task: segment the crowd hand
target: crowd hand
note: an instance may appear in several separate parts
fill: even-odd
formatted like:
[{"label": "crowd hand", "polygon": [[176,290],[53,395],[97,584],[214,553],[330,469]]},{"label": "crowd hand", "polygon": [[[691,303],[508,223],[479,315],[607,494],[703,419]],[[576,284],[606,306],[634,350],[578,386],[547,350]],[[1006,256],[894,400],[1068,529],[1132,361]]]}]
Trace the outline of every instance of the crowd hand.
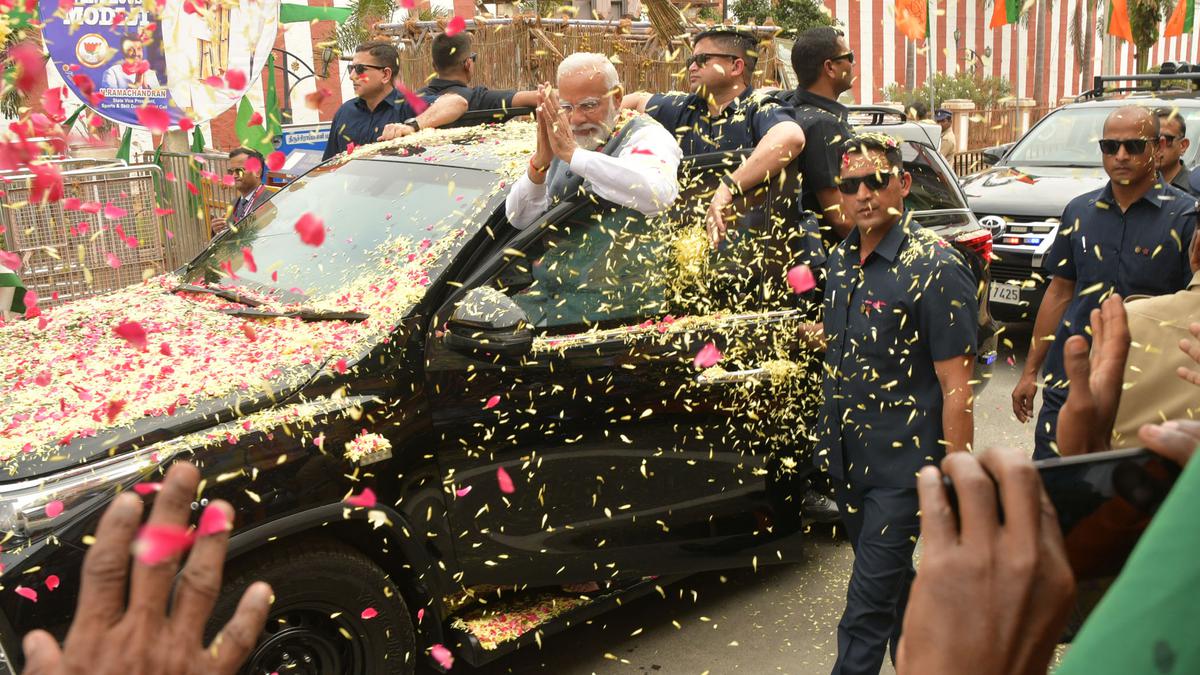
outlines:
[{"label": "crowd hand", "polygon": [[1168,421],[1161,424],[1148,424],[1141,427],[1138,433],[1140,440],[1144,443],[1146,448],[1182,467],[1190,460],[1200,443],[1200,421],[1181,419]]},{"label": "crowd hand", "polygon": [[[1192,322],[1189,327],[1189,331],[1196,340],[1180,339],[1179,348],[1200,366],[1200,323]],[[1177,369],[1177,375],[1181,378],[1195,385],[1200,386],[1200,369],[1181,366]],[[1200,239],[1199,235],[1196,239]]]},{"label": "crowd hand", "polygon": [[[271,600],[271,588],[263,582],[253,583],[243,595],[232,618],[207,648],[202,644],[203,632],[218,595],[229,536],[227,529],[197,537],[185,564],[168,613],[168,597],[179,567],[179,555],[155,565],[134,561],[127,603],[126,589],[131,552],[144,508],[140,499],[129,491],[117,496],[103,514],[95,533],[95,541],[84,558],[77,609],[62,648],[49,633],[36,629],[25,636],[23,646],[26,659],[25,675],[92,672],[99,675],[133,673],[210,674],[234,674],[251,651],[264,626]],[[164,526],[186,526],[199,482],[199,472],[189,463],[177,463],[169,469],[151,511],[148,524]],[[234,512],[227,502],[214,501],[205,508],[219,510],[230,523]]]},{"label": "crowd hand", "polygon": [[1025,423],[1033,419],[1033,407],[1037,392],[1037,373],[1023,372],[1011,395],[1013,412],[1019,422]]},{"label": "crowd hand", "polygon": [[226,217],[218,217],[211,220],[211,229],[214,236],[228,229],[228,221]]},{"label": "crowd hand", "polygon": [[400,123],[390,123],[385,126],[382,133],[377,140],[380,141],[387,141],[406,136],[417,132],[414,128],[406,124]]},{"label": "crowd hand", "polygon": [[733,201],[733,195],[729,187],[722,183],[715,192],[707,211],[705,223],[710,245],[714,250],[726,236],[725,214]]},{"label": "crowd hand", "polygon": [[567,115],[561,109],[556,90],[548,89],[545,94],[545,99],[539,106],[539,117],[545,117],[547,139],[553,156],[569,165],[577,147]]},{"label": "crowd hand", "polygon": [[[938,469],[928,465],[917,475],[923,551],[905,614],[896,670],[899,675],[934,673],[973,673],[981,675],[1045,673],[1073,605],[1076,584],[1068,562],[1057,517],[1031,461],[1020,451],[988,449],[977,457],[969,453],[950,453],[941,464],[954,483],[958,499],[958,519],[951,508]],[[1003,507],[1005,522],[999,522],[996,492]]]},{"label": "crowd hand", "polygon": [[1081,336],[1072,336],[1064,346],[1064,362],[1069,382],[1068,397],[1058,416],[1056,438],[1059,454],[1064,456],[1106,450],[1111,447],[1112,431],[1120,401],[1124,373],[1131,342],[1126,312],[1122,298],[1118,295],[1113,295],[1091,313],[1091,329],[1093,337],[1090,356],[1086,339]]}]

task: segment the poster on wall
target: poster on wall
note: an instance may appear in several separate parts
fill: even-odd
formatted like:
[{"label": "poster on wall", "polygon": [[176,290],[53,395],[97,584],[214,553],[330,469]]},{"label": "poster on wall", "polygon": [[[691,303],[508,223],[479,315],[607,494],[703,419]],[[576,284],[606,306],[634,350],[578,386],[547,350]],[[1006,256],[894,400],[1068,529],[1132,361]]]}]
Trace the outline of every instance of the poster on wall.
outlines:
[{"label": "poster on wall", "polygon": [[149,118],[161,120],[162,116],[139,115],[139,109],[150,107],[164,111],[172,128],[185,116],[195,125],[213,118],[235,105],[258,77],[275,42],[280,0],[76,0],[71,7],[62,9],[56,2],[39,3],[45,43],[53,63],[74,93],[101,116],[122,124],[140,126]]}]

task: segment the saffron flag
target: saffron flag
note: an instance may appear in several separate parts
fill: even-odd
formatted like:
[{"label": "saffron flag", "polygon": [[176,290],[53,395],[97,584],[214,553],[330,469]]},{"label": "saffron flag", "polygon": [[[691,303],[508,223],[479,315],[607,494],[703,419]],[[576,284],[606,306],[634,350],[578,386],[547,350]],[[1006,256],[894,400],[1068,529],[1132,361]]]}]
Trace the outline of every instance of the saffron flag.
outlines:
[{"label": "saffron flag", "polygon": [[1167,21],[1164,33],[1164,37],[1176,37],[1191,33],[1193,29],[1195,8],[1195,0],[1177,0],[1175,7]]},{"label": "saffron flag", "polygon": [[928,0],[896,0],[896,26],[907,38],[917,41],[926,39],[929,33],[929,23]]},{"label": "saffron flag", "polygon": [[1019,20],[1021,11],[1021,0],[993,0],[993,13],[989,24],[989,28],[996,28],[1004,25],[1016,23]]},{"label": "saffron flag", "polygon": [[1131,43],[1133,39],[1128,9],[1128,0],[1112,0],[1106,30],[1107,33]]}]

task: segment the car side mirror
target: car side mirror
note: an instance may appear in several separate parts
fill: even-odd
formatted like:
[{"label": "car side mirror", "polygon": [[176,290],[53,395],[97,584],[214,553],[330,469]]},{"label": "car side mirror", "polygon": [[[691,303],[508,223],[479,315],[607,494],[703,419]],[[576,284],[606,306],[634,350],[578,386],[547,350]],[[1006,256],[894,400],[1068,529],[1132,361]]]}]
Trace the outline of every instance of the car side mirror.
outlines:
[{"label": "car side mirror", "polygon": [[1014,143],[1009,143],[1003,145],[987,148],[981,151],[983,164],[989,166],[993,166],[1003,159],[1007,154],[1009,150],[1013,147]]},{"label": "car side mirror", "polygon": [[528,353],[532,346],[532,333],[528,317],[524,310],[508,296],[490,287],[478,287],[468,291],[458,303],[447,323],[444,341],[447,347],[459,352],[493,354],[508,356],[520,356]]}]

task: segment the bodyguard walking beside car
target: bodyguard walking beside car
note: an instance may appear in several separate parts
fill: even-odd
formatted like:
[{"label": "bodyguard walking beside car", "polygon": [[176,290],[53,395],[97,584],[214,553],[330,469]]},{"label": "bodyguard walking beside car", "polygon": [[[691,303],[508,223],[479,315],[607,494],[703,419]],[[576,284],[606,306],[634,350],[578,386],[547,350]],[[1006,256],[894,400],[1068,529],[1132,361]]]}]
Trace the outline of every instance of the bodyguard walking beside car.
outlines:
[{"label": "bodyguard walking beside car", "polygon": [[964,260],[949,244],[904,213],[904,202],[913,178],[903,167],[899,142],[882,134],[865,134],[853,137],[846,146],[839,182],[843,210],[857,225],[833,251],[828,263],[823,315],[826,345],[820,422],[823,442],[815,464],[830,474],[855,557],[843,616],[838,626],[835,674],[878,674],[890,640],[894,657],[913,574],[912,557],[920,527],[915,475],[924,465],[938,464],[947,451],[969,450],[973,437],[971,376],[977,336],[977,286]]},{"label": "bodyguard walking beside car", "polygon": [[1200,190],[1194,187],[1189,179],[1191,172],[1182,159],[1190,147],[1190,142],[1186,135],[1186,124],[1177,108],[1163,108],[1156,109],[1155,114],[1159,120],[1161,141],[1157,155],[1157,164],[1165,182],[1194,196],[1200,195]]},{"label": "bodyguard walking beside car", "polygon": [[1045,270],[1052,277],[1038,312],[1023,374],[1012,393],[1013,412],[1022,423],[1033,418],[1033,403],[1040,384],[1045,398],[1036,420],[1034,457],[1040,459],[1058,455],[1055,439],[1058,413],[1066,400],[1068,386],[1062,348],[1071,335],[1084,335],[1088,340],[1089,313],[1111,294],[1159,296],[1184,289],[1192,276],[1187,252],[1194,232],[1196,198],[1161,181],[1156,157],[1163,144],[1158,116],[1143,106],[1125,106],[1108,115],[1099,144],[1109,182],[1102,188],[1076,197],[1065,207],[1060,228],[1046,257]]}]

